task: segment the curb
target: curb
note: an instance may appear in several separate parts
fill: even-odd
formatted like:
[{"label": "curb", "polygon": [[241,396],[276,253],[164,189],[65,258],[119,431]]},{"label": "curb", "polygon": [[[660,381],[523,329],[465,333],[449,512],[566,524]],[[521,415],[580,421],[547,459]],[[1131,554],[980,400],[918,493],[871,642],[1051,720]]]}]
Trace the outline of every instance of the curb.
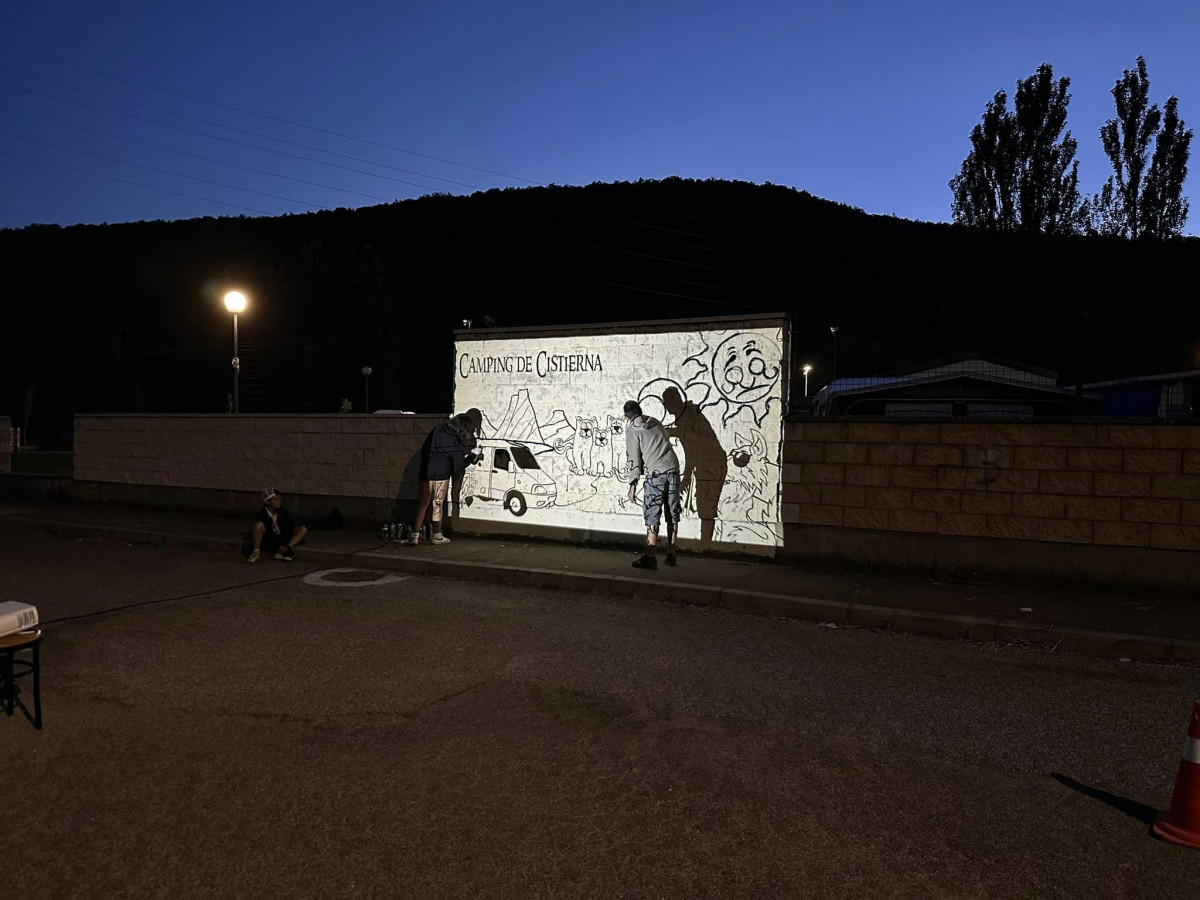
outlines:
[{"label": "curb", "polygon": [[[439,576],[554,589],[603,592],[623,596],[715,607],[743,613],[772,615],[837,625],[884,629],[895,632],[988,642],[1023,643],[1101,656],[1156,661],[1200,661],[1200,641],[1176,639],[1092,629],[1035,625],[1022,621],[886,607],[676,581],[432,558],[425,556],[383,554],[374,549],[343,551],[306,548],[304,558],[319,562],[334,562],[353,557],[381,568],[413,574]],[[18,515],[0,516],[0,531],[5,521],[12,521],[63,537],[112,536],[134,543],[177,547],[183,549],[238,552],[242,541],[58,521]]]}]

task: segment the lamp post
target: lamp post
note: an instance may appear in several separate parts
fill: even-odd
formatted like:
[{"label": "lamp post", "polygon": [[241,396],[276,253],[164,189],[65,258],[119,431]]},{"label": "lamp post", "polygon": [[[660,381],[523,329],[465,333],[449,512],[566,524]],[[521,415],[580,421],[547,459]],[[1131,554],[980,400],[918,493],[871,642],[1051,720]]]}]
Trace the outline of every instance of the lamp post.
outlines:
[{"label": "lamp post", "polygon": [[245,295],[237,291],[229,291],[224,298],[224,303],[227,310],[233,314],[233,356],[232,360],[233,376],[233,414],[239,414],[239,388],[238,384],[240,368],[240,361],[238,353],[238,314],[245,310],[247,303]]},{"label": "lamp post", "polygon": [[839,327],[833,324],[830,328],[833,341],[833,353],[831,375],[830,382],[836,379],[837,351],[837,335]]},{"label": "lamp post", "polygon": [[804,378],[804,396],[808,397],[808,379],[809,373],[813,370],[813,366],[810,364],[806,364],[802,366],[802,371]]},{"label": "lamp post", "polygon": [[361,372],[364,377],[364,413],[369,413],[369,377],[372,373],[373,369],[369,366],[364,366],[361,370]]}]

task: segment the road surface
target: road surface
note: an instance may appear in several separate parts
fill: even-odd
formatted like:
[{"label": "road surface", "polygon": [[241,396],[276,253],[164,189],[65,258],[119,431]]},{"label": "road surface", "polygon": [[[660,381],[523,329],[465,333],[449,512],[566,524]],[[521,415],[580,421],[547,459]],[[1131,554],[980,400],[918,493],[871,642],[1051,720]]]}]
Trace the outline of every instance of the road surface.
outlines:
[{"label": "road surface", "polygon": [[[0,598],[36,603],[43,621],[44,730],[0,716],[4,882],[22,896],[290,896],[1152,898],[1200,897],[1200,853],[1149,837],[1152,812],[1168,801],[1200,670],[1084,658],[1046,650],[913,637],[634,599],[358,571],[313,576],[316,565],[267,561],[251,566],[222,553],[130,545],[114,539],[69,540],[29,534],[0,545]],[[368,569],[350,558],[334,568]]]}]

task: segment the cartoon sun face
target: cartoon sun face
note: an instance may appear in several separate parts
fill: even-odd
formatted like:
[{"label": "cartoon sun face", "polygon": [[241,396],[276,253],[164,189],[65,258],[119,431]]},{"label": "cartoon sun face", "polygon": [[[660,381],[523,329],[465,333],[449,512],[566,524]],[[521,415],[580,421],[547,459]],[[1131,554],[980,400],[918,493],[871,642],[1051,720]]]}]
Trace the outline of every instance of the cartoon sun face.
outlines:
[{"label": "cartoon sun face", "polygon": [[719,345],[713,356],[712,369],[715,385],[720,393],[735,405],[752,404],[768,396],[780,376],[780,351],[773,341],[760,335],[738,334],[728,338]]}]

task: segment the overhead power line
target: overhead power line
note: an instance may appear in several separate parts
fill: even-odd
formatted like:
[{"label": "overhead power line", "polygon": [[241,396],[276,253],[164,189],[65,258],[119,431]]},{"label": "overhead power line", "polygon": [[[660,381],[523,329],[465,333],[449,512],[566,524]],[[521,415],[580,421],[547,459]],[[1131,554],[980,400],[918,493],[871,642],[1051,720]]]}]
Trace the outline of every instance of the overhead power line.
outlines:
[{"label": "overhead power line", "polygon": [[[547,259],[535,256],[529,264],[514,262],[513,255],[529,257],[532,251],[466,235],[452,233],[424,224],[419,226],[396,220],[393,226],[426,236],[432,235],[440,239],[438,245],[440,251],[478,262],[484,262],[524,272],[536,266],[541,275],[629,291],[734,308],[776,312],[782,309],[800,309],[808,307],[824,307],[836,312],[842,321],[877,322],[881,314],[880,310],[843,302],[822,301],[803,298],[777,298],[762,294],[755,295],[774,302],[772,306],[706,297],[610,281],[546,267]],[[728,294],[730,288],[692,281],[694,286]],[[652,274],[612,268],[608,271],[648,278],[663,278]],[[459,248],[465,242],[484,248],[485,254]],[[580,260],[560,258],[558,262],[568,265],[580,265]],[[856,293],[866,293],[853,287],[843,286],[844,290]],[[597,264],[587,260],[588,266]]]},{"label": "overhead power line", "polygon": [[[609,251],[656,261],[675,264],[691,268],[699,268],[738,276],[744,274],[727,268],[715,266],[651,254],[587,242],[563,238],[566,242],[580,246]],[[132,163],[111,157],[58,147],[57,149],[67,149],[71,152],[83,153],[85,155],[92,155],[106,160],[140,167],[207,183],[217,186],[246,191],[270,197],[274,199],[280,199],[286,202],[292,202],[318,209],[328,209],[319,205],[258,191],[253,191],[249,189],[242,189],[235,186],[183,174],[140,164]],[[674,296],[684,299],[691,299],[707,303],[718,303],[731,306],[740,306],[744,308],[762,309],[764,308],[752,304],[740,303],[733,301],[718,301],[707,298],[699,298],[687,295],[660,291],[652,291],[648,289],[636,288],[626,285],[619,285],[609,282],[599,282],[594,279],[580,279],[610,286],[633,290],[644,290],[665,296]],[[730,292],[765,298],[769,296],[736,288],[723,287],[700,282],[676,279],[672,279],[681,284],[687,284],[694,287],[699,287],[724,292]],[[791,284],[797,287],[804,287],[801,283],[787,279],[783,279],[776,276],[770,276],[771,280],[775,280]],[[519,231],[534,237],[545,239],[550,236],[537,234],[526,229],[516,229]],[[51,99],[60,99],[68,102],[90,107],[95,105],[64,98],[51,97]],[[105,110],[100,111],[111,112],[118,115],[139,119],[144,118],[121,112]],[[651,273],[644,273],[646,277],[650,277],[660,281],[665,277]],[[167,123],[161,123],[165,126],[191,132],[191,129],[187,129]],[[199,132],[203,136],[213,137],[219,140],[233,140],[217,136],[209,135]],[[844,303],[840,303],[835,305],[841,309],[847,309],[849,305]],[[582,212],[587,215],[597,215],[583,210],[570,210],[574,212]],[[863,293],[853,288],[846,287],[845,289],[855,293]],[[624,274],[634,274],[626,270],[617,270]],[[818,305],[834,306],[830,304],[818,302]],[[272,151],[268,148],[260,148],[273,152],[284,152],[282,151]],[[576,277],[563,274],[561,277]],[[645,227],[656,228],[652,225],[645,225]],[[697,236],[706,237],[710,236],[697,234]],[[728,241],[735,244],[740,243],[735,241]],[[644,223],[632,223],[631,224],[641,225]],[[873,315],[879,312],[872,310]],[[379,178],[388,176],[375,176]],[[49,144],[45,146],[55,146]],[[35,140],[30,142],[37,143]],[[372,173],[363,173],[369,175]],[[666,229],[672,231],[675,229]],[[748,244],[745,246],[753,246]]]},{"label": "overhead power line", "polygon": [[432,186],[357,169],[339,164],[312,158],[217,135],[130,113],[107,109],[94,104],[69,98],[61,97],[12,85],[4,85],[10,89],[32,95],[67,103],[134,120],[141,121],[182,132],[301,160],[313,163],[408,185],[430,191],[435,190]]},{"label": "overhead power line", "polygon": [[[56,61],[48,58],[25,52],[23,55],[49,62],[61,64],[77,70],[110,78],[170,94],[184,97],[218,107],[230,109],[251,115],[295,125],[319,132],[326,133],[400,152],[414,152],[406,149],[383,144],[367,139],[292,122],[273,115],[246,109],[195,95],[187,94],[152,84],[92,70],[75,64]],[[351,156],[340,154],[317,147],[284,140],[205,119],[190,116],[170,110],[146,105],[146,108],[185,118],[202,123],[283,143],[291,144],[331,155],[340,156],[385,168],[390,168],[410,174],[414,174],[478,190],[478,186],[413,171]],[[798,238],[794,234],[756,227],[672,210],[667,210],[626,201],[612,200],[616,205],[669,215],[740,229],[748,232],[792,239]],[[733,238],[708,235],[681,229],[676,229],[666,226],[626,219],[583,210],[575,210],[584,214],[651,229],[669,231],[692,236],[700,237],[734,246],[742,246],[756,250],[760,255],[765,248],[760,245],[738,240]],[[111,97],[51,79],[15,73],[0,67],[0,71],[6,71],[22,77],[41,81],[68,89],[117,102],[144,105],[134,101]],[[302,159],[324,165],[335,165],[323,161],[295,155],[272,149],[234,141],[245,146],[255,147],[266,152],[273,152],[290,157]],[[865,250],[878,256],[895,257],[899,255],[894,251],[889,251],[885,249],[856,247],[860,252]],[[841,242],[831,241],[827,238],[810,236],[805,240],[816,241],[827,246],[852,246]],[[524,181],[531,185],[536,183],[529,180],[490,171],[482,168],[481,170]],[[161,123],[145,117],[136,117],[142,120],[170,127],[179,128],[168,123]],[[338,167],[375,177],[388,177],[365,172],[347,167]],[[188,132],[197,133],[218,140],[231,140],[202,132]],[[99,107],[91,106],[102,111],[120,115],[129,115],[124,113],[108,110]],[[479,168],[456,163],[425,155],[429,158],[449,162],[456,165],[462,165],[467,168]],[[80,101],[72,101],[50,95],[42,95],[54,99],[77,103]],[[543,204],[541,205],[567,209],[556,204]],[[400,179],[391,179],[405,184],[414,184]],[[420,186],[432,190],[425,185]]]},{"label": "overhead power line", "polygon": [[[663,225],[623,218],[580,208],[563,206],[559,204],[538,201],[535,205],[567,211],[571,213],[631,226],[635,228],[671,233],[726,245],[730,247],[741,247],[755,252],[740,252],[731,250],[715,251],[763,262],[782,263],[792,266],[798,264],[790,258],[786,260],[776,255],[786,251],[782,248],[770,247],[744,240],[683,229]],[[275,116],[188,94],[151,84],[95,71],[69,63],[61,63],[72,68],[125,82],[206,103],[211,105],[290,124],[317,132],[329,134],[399,152],[411,153],[431,159],[478,170],[535,184],[535,182],[491,170],[484,169],[409,151],[405,148],[396,147],[338,132],[297,123]],[[428,185],[420,185],[401,179],[396,179],[376,173],[368,172],[270,148],[190,129],[142,116],[138,116],[70,99],[14,87],[14,89],[27,93],[102,111],[108,114],[117,115],[181,131],[256,149],[302,160],[355,172],[369,177],[386,179],[429,189]],[[148,108],[215,127],[222,128],[272,141],[298,146],[318,152],[347,158],[383,168],[389,168],[408,173],[416,174],[475,189],[477,186],[429,175],[425,173],[414,173],[410,170],[358,158],[325,150],[321,148],[276,138],[251,131],[196,117],[157,107],[147,106]],[[738,224],[722,220],[652,207],[609,198],[615,205],[689,219],[700,222],[708,222],[713,224],[741,229],[747,232],[786,238],[794,240],[800,237],[794,234]],[[725,268],[650,254],[624,250],[618,248],[599,245],[584,241],[568,241],[577,245],[612,251],[667,263],[671,263],[694,268],[698,266],[704,269],[736,275],[746,274]],[[228,165],[263,174],[279,177],[336,190],[342,189],[289,176],[222,161],[200,155],[126,138],[115,139],[127,140],[167,152],[173,152],[224,165]],[[640,234],[627,228],[623,228],[594,224],[593,228],[602,229],[611,233],[628,235],[655,241],[708,252],[714,252],[714,248],[701,246],[688,241],[671,240],[667,238]],[[52,80],[14,73],[26,78],[32,78],[62,87],[108,100],[123,103],[142,104],[122,98],[115,98]],[[714,290],[727,291],[755,296],[768,296],[735,288],[720,287],[699,282],[679,282]],[[805,286],[800,282],[772,275],[767,276],[759,275],[770,280],[801,287]],[[353,191],[346,192],[386,202],[384,198]],[[821,244],[837,244],[826,239],[816,238]],[[645,273],[646,277],[661,279],[667,277]],[[857,293],[864,293],[844,285],[842,289]],[[26,55],[52,62],[56,61],[26,53]],[[308,204],[301,201],[289,201],[315,207],[317,204]],[[807,269],[812,270],[812,261],[805,263]],[[739,304],[726,301],[730,305],[743,305],[749,308],[749,304]],[[689,298],[706,302],[721,302],[705,300],[701,298]],[[636,274],[623,270],[616,270],[626,274]],[[86,131],[78,126],[66,125],[65,127],[79,128]],[[846,304],[836,304],[840,308],[845,308]],[[815,305],[834,305],[819,302]],[[267,194],[266,196],[277,197],[277,195]],[[620,286],[631,290],[630,286]],[[884,251],[883,255],[891,255]],[[675,295],[683,298],[685,295]],[[114,160],[118,162],[125,162],[121,160]],[[220,182],[207,182],[216,184]],[[527,235],[533,233],[526,231]],[[808,241],[815,240],[810,237]],[[0,71],[6,71],[0,67]],[[104,132],[92,132],[102,134]]]},{"label": "overhead power line", "polygon": [[[282,117],[175,90],[151,83],[85,67],[76,63],[56,59],[17,48],[12,48],[12,52],[55,65],[59,65],[81,72],[149,89],[218,107],[286,124],[316,132],[330,135],[361,143],[491,174],[532,185],[539,184],[526,178],[413,151],[407,148],[381,143],[370,139],[293,121]],[[672,210],[668,210],[626,201],[614,200],[610,201],[620,206],[716,224],[752,233],[794,239],[799,236],[793,234]],[[807,236],[804,240],[828,246],[851,247],[860,253],[864,252],[881,257],[894,258],[903,258],[903,254],[884,248],[875,248],[835,241],[819,236]],[[610,217],[615,221],[621,221],[639,225],[646,228],[659,229],[700,236],[732,245],[752,246],[761,252],[763,248],[759,245],[753,245],[730,238],[703,235],[665,226]],[[21,77],[33,78],[93,95],[128,103],[132,101],[108,97],[48,79],[42,79],[35,76],[21,75]],[[399,169],[404,172],[445,181],[478,190],[478,186],[463,183],[405,169]],[[238,131],[220,123],[208,123],[208,120],[199,119],[198,121]],[[353,157],[349,158],[375,165],[385,165]],[[172,115],[184,115],[168,110],[159,110]],[[325,153],[332,153],[319,148],[310,148]],[[588,212],[584,213],[600,217],[602,214]],[[267,140],[279,140],[265,135]],[[271,152],[270,148],[258,148]]]},{"label": "overhead power line", "polygon": [[[463,182],[326,149],[316,146],[273,136],[156,106],[114,97],[54,80],[17,72],[1,67],[0,72],[31,80],[43,82],[111,102],[124,103],[190,121],[230,131],[353,161],[477,190],[482,189],[477,185]],[[59,100],[67,99],[19,88],[15,89]]]},{"label": "overhead power line", "polygon": [[539,183],[522,177],[486,168],[463,163],[393,145],[387,144],[300,122],[179,91],[81,66],[75,63],[50,58],[22,50],[15,50],[21,55],[95,75],[235,111],[268,119],[292,126],[418,157],[534,185]]},{"label": "overhead power line", "polygon": [[256,168],[191,152],[86,127],[0,107],[0,113],[16,116],[57,126],[134,144],[165,152],[184,156],[256,173],[349,194],[383,202],[391,202],[388,198],[300,178],[282,173]]},{"label": "overhead power line", "polygon": [[229,207],[266,216],[275,215],[267,211],[248,207],[177,191],[119,177],[89,171],[57,163],[26,157],[0,149],[0,154],[26,162],[61,169],[79,174],[95,177],[197,200]]},{"label": "overhead power line", "polygon": [[330,209],[327,207],[301,200],[194,176],[145,164],[133,162],[89,151],[80,150],[7,133],[0,131],[0,136],[52,149],[64,151],[168,175],[233,190],[240,191],[287,202],[306,206],[316,209]]},{"label": "overhead power line", "polygon": [[[271,148],[261,147],[241,141],[187,128],[147,117],[137,115],[116,110],[111,110],[86,102],[64,97],[59,97],[55,95],[9,85],[10,88],[37,96],[41,96],[58,101],[93,109],[110,114],[147,122],[164,127],[217,140],[228,142],[290,157],[298,158],[319,164],[341,168],[350,168],[331,163],[300,156]],[[694,232],[685,232],[678,229],[673,229],[648,223],[636,222],[629,220],[618,220],[644,228],[659,229],[687,234],[737,246],[754,247],[755,245],[745,242],[714,236],[701,234]],[[640,254],[633,251],[620,250],[616,248],[609,248],[616,252],[627,253],[633,255],[638,255],[661,261],[677,263],[681,265],[694,266],[698,265],[703,268],[711,268],[736,274],[731,270],[665,257],[649,254]],[[610,218],[603,215],[584,210],[578,210],[573,208],[560,206],[556,204],[542,204],[577,213],[605,218]],[[410,182],[360,170],[350,169],[354,171],[372,177],[384,178],[389,180],[400,181],[407,184],[416,184]],[[627,229],[608,229],[618,233],[631,234]],[[301,201],[295,201],[307,206],[318,208],[327,208]],[[752,255],[748,254],[752,258],[757,258],[765,261],[769,260],[756,254]],[[287,199],[280,198],[276,195],[267,195],[277,199]],[[415,185],[420,187],[429,188],[425,185]],[[587,242],[577,242],[585,245]],[[755,248],[761,251],[762,247]],[[695,248],[699,249],[709,249],[707,248]],[[778,279],[786,281],[788,279]]]}]

